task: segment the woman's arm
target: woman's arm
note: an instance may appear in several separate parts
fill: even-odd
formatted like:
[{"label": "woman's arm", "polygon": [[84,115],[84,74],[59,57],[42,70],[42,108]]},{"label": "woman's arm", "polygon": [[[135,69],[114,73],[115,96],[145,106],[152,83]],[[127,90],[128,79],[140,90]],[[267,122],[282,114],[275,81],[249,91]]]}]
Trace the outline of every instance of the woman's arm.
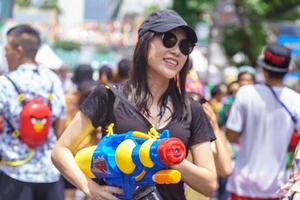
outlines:
[{"label": "woman's arm", "polygon": [[224,133],[219,129],[220,130],[215,130],[214,129],[217,140],[212,143],[212,146],[215,164],[216,166],[217,174],[221,176],[229,176],[232,172],[232,157],[233,153],[229,143]]},{"label": "woman's arm", "polygon": [[62,134],[65,128],[66,120],[64,119],[57,119],[57,120],[53,122],[55,128],[55,132],[58,139]]},{"label": "woman's arm", "polygon": [[233,153],[230,144],[225,135],[220,129],[218,125],[216,116],[211,107],[208,103],[203,103],[205,104],[202,104],[204,110],[212,126],[217,139],[212,143],[212,147],[217,173],[218,175],[223,176],[229,176],[232,172],[232,160],[231,160]]},{"label": "woman's arm", "polygon": [[63,175],[69,181],[74,185],[81,190],[90,198],[95,199],[115,200],[118,199],[112,195],[114,194],[121,194],[122,190],[118,188],[114,187],[106,186],[101,186],[96,183],[85,175],[80,169],[75,162],[73,154],[77,147],[84,139],[94,128],[91,122],[82,112],[78,112],[75,117],[59,139],[55,145],[52,154],[52,160],[54,164]]},{"label": "woman's arm", "polygon": [[178,170],[181,172],[183,180],[192,188],[197,191],[207,196],[211,196],[217,188],[217,178],[214,160],[211,148],[210,142],[206,142],[198,144],[191,146],[191,151],[193,159],[193,163],[186,159],[178,165],[172,167]]},{"label": "woman's arm", "polygon": [[230,129],[226,128],[226,136],[230,142],[238,142],[240,137],[241,133],[234,131]]}]

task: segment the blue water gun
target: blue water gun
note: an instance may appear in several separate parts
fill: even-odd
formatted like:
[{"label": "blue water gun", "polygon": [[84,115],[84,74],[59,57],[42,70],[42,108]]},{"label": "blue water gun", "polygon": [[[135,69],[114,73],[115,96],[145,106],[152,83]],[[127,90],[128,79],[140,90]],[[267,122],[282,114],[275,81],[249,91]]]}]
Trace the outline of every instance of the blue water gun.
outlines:
[{"label": "blue water gun", "polygon": [[75,159],[78,165],[85,174],[91,178],[101,178],[109,185],[119,187],[123,189],[124,193],[120,198],[128,200],[132,198],[137,186],[152,186],[156,184],[177,184],[181,179],[181,175],[179,171],[170,169],[170,166],[178,164],[183,161],[186,155],[186,150],[184,145],[181,140],[169,137],[169,131],[165,130],[158,136],[136,131],[131,131],[121,134],[110,134],[102,138],[97,146],[88,147],[81,150],[75,155]]}]

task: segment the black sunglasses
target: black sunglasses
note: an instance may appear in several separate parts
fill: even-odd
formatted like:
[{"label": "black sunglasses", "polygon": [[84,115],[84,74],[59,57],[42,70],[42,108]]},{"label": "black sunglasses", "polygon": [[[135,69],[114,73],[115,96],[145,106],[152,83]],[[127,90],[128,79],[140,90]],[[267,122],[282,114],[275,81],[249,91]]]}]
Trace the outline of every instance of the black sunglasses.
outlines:
[{"label": "black sunglasses", "polygon": [[[174,47],[177,43],[178,39],[177,39],[176,35],[171,32],[166,32],[162,34],[162,42],[165,48],[170,48]],[[181,53],[185,55],[189,55],[192,52],[195,45],[195,44],[188,40],[188,39],[184,39],[179,42],[179,48]]]}]

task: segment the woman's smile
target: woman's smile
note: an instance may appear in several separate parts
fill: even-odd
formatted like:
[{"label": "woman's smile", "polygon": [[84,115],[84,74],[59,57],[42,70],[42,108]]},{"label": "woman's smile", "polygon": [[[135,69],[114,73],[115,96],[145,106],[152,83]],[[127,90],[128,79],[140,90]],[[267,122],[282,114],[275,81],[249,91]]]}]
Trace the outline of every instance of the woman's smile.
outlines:
[{"label": "woman's smile", "polygon": [[176,59],[170,58],[164,58],[163,60],[165,64],[166,62],[167,67],[176,68],[178,65],[178,61]]}]

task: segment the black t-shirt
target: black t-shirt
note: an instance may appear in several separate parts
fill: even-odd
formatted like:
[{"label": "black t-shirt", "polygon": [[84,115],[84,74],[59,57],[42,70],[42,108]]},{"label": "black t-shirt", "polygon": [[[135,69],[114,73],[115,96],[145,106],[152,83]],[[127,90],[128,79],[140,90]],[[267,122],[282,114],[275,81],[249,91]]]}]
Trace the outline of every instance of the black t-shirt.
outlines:
[{"label": "black t-shirt", "polygon": [[[106,89],[103,85],[98,85],[95,89],[83,103],[81,104],[80,109],[91,121],[94,127],[100,127],[105,128],[109,123],[113,121],[115,125],[114,130],[115,133],[125,133],[129,131],[137,131],[148,132],[149,128],[149,122],[145,121],[137,121],[134,115],[131,114],[132,110],[128,108],[127,104],[121,101],[114,105],[115,97],[113,93]],[[188,150],[193,145],[204,142],[215,140],[215,136],[208,120],[201,106],[198,102],[191,100],[191,113],[186,112],[182,121],[172,120],[163,128],[158,130],[160,132],[165,129],[170,130],[170,136],[178,138],[182,140]],[[185,200],[183,182],[181,181],[180,183],[167,185],[157,185],[158,190],[165,200]]]}]

